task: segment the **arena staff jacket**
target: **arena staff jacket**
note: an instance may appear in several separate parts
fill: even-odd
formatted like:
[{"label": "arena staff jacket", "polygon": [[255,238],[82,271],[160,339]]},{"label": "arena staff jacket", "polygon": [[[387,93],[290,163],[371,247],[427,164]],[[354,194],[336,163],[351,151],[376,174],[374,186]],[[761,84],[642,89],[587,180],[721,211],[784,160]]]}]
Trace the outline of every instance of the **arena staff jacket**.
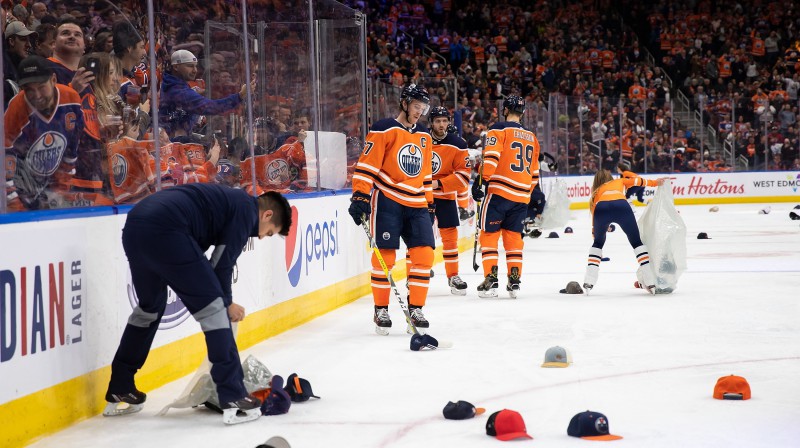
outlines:
[{"label": "arena staff jacket", "polygon": [[202,251],[207,251],[212,244],[215,248],[212,258],[212,263],[224,295],[223,300],[226,306],[232,304],[232,291],[231,287],[233,270],[237,260],[249,238],[258,236],[259,216],[257,199],[249,195],[245,191],[212,184],[190,184],[168,188],[148,197],[139,202],[129,214],[125,226],[134,225],[181,232],[186,234],[196,241]]}]

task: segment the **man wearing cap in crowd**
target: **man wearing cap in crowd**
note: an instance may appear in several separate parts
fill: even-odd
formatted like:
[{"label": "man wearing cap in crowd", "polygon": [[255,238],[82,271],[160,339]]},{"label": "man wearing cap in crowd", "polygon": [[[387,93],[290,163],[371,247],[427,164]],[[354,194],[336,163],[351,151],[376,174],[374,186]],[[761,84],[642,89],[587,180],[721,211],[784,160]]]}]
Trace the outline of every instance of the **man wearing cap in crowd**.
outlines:
[{"label": "man wearing cap in crowd", "polygon": [[[36,37],[36,33],[30,30],[20,21],[15,21],[8,24],[5,29],[4,34],[5,43],[4,48],[4,66],[5,78],[17,82],[19,77],[17,72],[17,68],[22,60],[30,54],[32,47],[31,39]],[[10,97],[5,99],[10,102]]]},{"label": "man wearing cap in crowd", "polygon": [[[165,73],[161,87],[161,103],[159,111],[160,115],[164,120],[164,126],[173,141],[188,139],[197,120],[200,115],[216,115],[230,111],[238,107],[245,98],[247,90],[247,84],[243,85],[238,93],[229,96],[214,100],[206,98],[195,91],[189,86],[188,81],[195,81],[197,74],[197,59],[194,54],[187,50],[177,50],[171,54],[171,71]],[[255,78],[251,84],[251,89],[255,90]]]},{"label": "man wearing cap in crowd", "polygon": [[38,56],[29,56],[20,63],[18,70],[21,93],[12,99],[4,117],[5,131],[5,153],[7,210],[16,210],[53,208],[59,206],[58,193],[67,191],[75,170],[79,142],[84,129],[84,120],[80,97],[71,87],[57,84],[55,74],[45,58]]}]

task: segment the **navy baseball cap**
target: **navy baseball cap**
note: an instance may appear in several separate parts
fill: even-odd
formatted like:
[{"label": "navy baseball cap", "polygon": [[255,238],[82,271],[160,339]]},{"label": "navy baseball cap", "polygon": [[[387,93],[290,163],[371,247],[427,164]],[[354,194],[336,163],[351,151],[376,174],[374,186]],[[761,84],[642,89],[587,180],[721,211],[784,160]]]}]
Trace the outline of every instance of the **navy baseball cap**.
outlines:
[{"label": "navy baseball cap", "polygon": [[446,419],[457,420],[463,420],[472,418],[477,415],[483,414],[486,410],[483,408],[477,408],[469,402],[459,400],[455,403],[451,401],[444,407],[443,414]]},{"label": "navy baseball cap", "polygon": [[711,239],[706,232],[701,232],[697,235],[697,239]]},{"label": "navy baseball cap", "polygon": [[278,375],[274,375],[271,380],[271,388],[268,394],[264,399],[262,404],[261,409],[263,415],[277,415],[284,414],[288,412],[292,402],[291,398],[288,393],[284,390],[284,381],[282,377]]},{"label": "navy baseball cap", "polygon": [[608,420],[604,414],[588,410],[575,415],[571,420],[568,426],[567,432],[569,436],[582,438],[587,440],[604,441],[608,441],[622,439],[621,436],[610,434]]},{"label": "navy baseball cap", "polygon": [[313,397],[318,399],[322,397],[314,395],[309,381],[299,377],[295,372],[287,378],[287,384],[284,389],[288,394],[293,402],[304,402]]},{"label": "navy baseball cap", "polygon": [[546,237],[549,238],[559,238],[559,237],[558,233],[553,231]]},{"label": "navy baseball cap", "polygon": [[565,234],[569,234],[573,233],[573,229],[570,227],[566,227],[564,231]]},{"label": "navy baseball cap", "polygon": [[437,349],[439,345],[438,341],[430,335],[424,334],[414,334],[411,338],[410,344],[410,348],[412,351],[433,350]]}]

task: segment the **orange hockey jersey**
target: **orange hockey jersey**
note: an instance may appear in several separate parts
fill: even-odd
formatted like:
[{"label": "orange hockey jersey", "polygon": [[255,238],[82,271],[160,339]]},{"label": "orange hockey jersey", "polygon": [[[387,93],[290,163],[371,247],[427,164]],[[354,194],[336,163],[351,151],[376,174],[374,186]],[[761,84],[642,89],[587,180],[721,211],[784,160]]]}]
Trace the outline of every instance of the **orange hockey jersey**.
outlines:
[{"label": "orange hockey jersey", "polygon": [[304,189],[307,183],[307,175],[305,167],[305,155],[302,144],[298,143],[285,144],[272,153],[247,158],[240,164],[241,174],[241,187],[248,190],[252,185],[252,167],[255,162],[256,184],[264,191],[274,191],[286,193],[299,189]]},{"label": "orange hockey jersey", "polygon": [[370,195],[373,188],[379,190],[392,200],[408,207],[423,208],[433,201],[431,186],[432,182],[432,138],[425,127],[418,124],[409,129],[404,127],[395,119],[383,119],[373,124],[367,136],[364,149],[360,157],[353,176],[353,191]]},{"label": "orange hockey jersey", "polygon": [[639,177],[631,178],[618,178],[605,183],[598,188],[590,198],[590,209],[593,214],[597,203],[604,201],[619,200],[617,199],[625,200],[625,193],[628,188],[635,186],[645,186],[656,187],[659,183],[653,180],[649,180]]},{"label": "orange hockey jersey", "polygon": [[468,191],[470,175],[470,165],[466,142],[455,134],[447,134],[443,140],[433,139],[432,156],[432,175],[434,180],[439,182],[439,188],[432,191],[435,199],[457,200],[458,194]]},{"label": "orange hockey jersey", "polygon": [[499,122],[492,126],[487,134],[482,173],[484,181],[489,182],[488,194],[496,194],[511,201],[527,204],[530,200],[530,194],[539,180],[539,160],[540,147],[536,136],[516,122]]},{"label": "orange hockey jersey", "polygon": [[152,170],[148,163],[148,154],[154,143],[152,140],[139,141],[126,137],[107,145],[108,155],[108,170],[113,198],[116,203],[134,202],[150,192],[149,185],[155,178]]}]

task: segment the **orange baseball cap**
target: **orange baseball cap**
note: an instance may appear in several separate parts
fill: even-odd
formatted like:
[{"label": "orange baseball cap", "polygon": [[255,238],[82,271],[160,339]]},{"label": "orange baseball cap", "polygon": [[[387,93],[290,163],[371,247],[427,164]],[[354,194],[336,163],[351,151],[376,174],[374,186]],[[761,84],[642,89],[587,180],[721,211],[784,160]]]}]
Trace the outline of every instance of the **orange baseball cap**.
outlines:
[{"label": "orange baseball cap", "polygon": [[740,400],[746,400],[751,398],[751,392],[750,387],[745,378],[739,376],[731,375],[729,376],[725,376],[718,379],[713,392],[713,398],[717,399]]}]

